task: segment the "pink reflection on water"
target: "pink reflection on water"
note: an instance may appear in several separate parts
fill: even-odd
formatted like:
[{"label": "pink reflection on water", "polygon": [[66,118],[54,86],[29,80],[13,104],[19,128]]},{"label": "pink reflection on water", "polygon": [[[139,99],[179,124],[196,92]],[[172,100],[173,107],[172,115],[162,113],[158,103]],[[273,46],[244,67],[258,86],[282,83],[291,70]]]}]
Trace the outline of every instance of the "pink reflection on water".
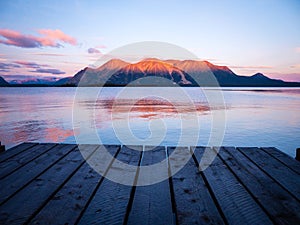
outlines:
[{"label": "pink reflection on water", "polygon": [[25,123],[13,124],[11,130],[3,131],[5,130],[0,129],[0,135],[3,141],[6,145],[10,146],[14,143],[31,142],[37,141],[50,142],[64,142],[68,138],[74,136],[74,133],[72,129],[65,129],[61,127],[45,127],[48,125],[43,121],[28,121]]},{"label": "pink reflection on water", "polygon": [[62,142],[68,138],[69,137],[74,136],[74,134],[73,130],[65,130],[58,127],[51,127],[53,128],[49,128],[45,129],[45,141],[50,142]]},{"label": "pink reflection on water", "polygon": [[156,98],[144,98],[139,100],[135,99],[103,99],[99,100],[95,103],[89,102],[84,102],[85,105],[91,108],[95,107],[95,119],[96,127],[99,128],[104,127],[112,122],[112,120],[123,120],[128,117],[132,119],[145,119],[150,120],[162,118],[168,118],[177,119],[181,116],[188,117],[189,113],[208,114],[211,108],[206,104],[201,102],[194,102],[193,105],[183,102],[176,102],[172,103],[164,99]]}]

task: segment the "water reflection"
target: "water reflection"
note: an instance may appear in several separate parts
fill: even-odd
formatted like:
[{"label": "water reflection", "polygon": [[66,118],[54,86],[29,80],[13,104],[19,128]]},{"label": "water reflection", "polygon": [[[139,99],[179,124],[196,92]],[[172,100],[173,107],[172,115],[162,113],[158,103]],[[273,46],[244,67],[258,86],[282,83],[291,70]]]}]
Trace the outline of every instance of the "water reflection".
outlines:
[{"label": "water reflection", "polygon": [[39,133],[43,132],[43,128],[46,124],[47,123],[43,120],[30,120],[26,121],[14,122],[8,125],[14,131],[12,132],[8,130],[7,132],[8,136],[6,137],[10,142],[15,141],[17,140],[18,142],[27,141],[25,140],[33,141],[37,135],[35,134],[41,134]]},{"label": "water reflection", "polygon": [[272,94],[276,93],[281,94],[285,94],[291,96],[289,95],[294,95],[299,97],[300,95],[300,89],[298,88],[250,88],[244,87],[246,88],[226,88],[222,89],[223,91],[238,92],[253,92],[264,93],[268,94],[268,93]]},{"label": "water reflection", "polygon": [[1,140],[4,140],[7,146],[19,143],[26,142],[34,141],[43,142],[64,142],[68,138],[74,136],[74,133],[72,129],[65,129],[59,126],[55,127],[52,127],[53,125],[44,120],[29,120],[27,121],[15,122],[9,123],[5,123],[7,130],[0,129],[0,134]]},{"label": "water reflection", "polygon": [[73,130],[68,130],[62,129],[55,127],[51,127],[53,128],[46,128],[44,132],[45,132],[45,138],[46,142],[62,142],[66,140],[68,138],[74,136],[74,134]]},{"label": "water reflection", "polygon": [[[199,145],[205,145],[211,129],[211,111],[220,109],[217,107],[210,107],[201,91],[197,88],[186,88],[185,90],[192,98],[193,106],[179,99],[173,99],[171,103],[162,98],[148,97],[141,99],[129,98],[116,100],[115,98],[122,88],[104,88],[100,98],[94,103],[88,91],[80,101],[80,106],[85,114],[81,122],[90,127],[95,127],[103,143],[110,144],[120,144],[112,126],[113,120],[124,120],[129,116],[130,125],[134,134],[140,138],[145,138],[151,135],[155,135],[155,126],[153,134],[149,131],[149,124],[158,120],[164,120],[168,129],[165,140],[162,144],[175,145],[181,134],[181,121],[188,123],[191,138],[195,133],[195,125],[189,121],[189,114],[196,110],[202,131],[199,140]],[[300,89],[254,88],[224,88],[224,94],[227,112],[227,126],[223,145],[246,146],[274,146],[293,156],[296,148],[300,146]],[[78,124],[73,124],[72,119],[73,100],[76,90],[75,88],[0,88],[0,140],[8,148],[21,142],[30,141],[75,143],[73,125],[78,128]],[[155,95],[158,89],[154,88],[135,88],[137,92]],[[86,143],[90,143],[90,134],[82,131],[85,138]],[[165,88],[171,93],[176,90]]]},{"label": "water reflection", "polygon": [[105,115],[113,115],[113,119],[120,119],[124,117],[124,116],[120,114],[125,114],[127,117],[127,113],[130,113],[129,117],[136,118],[134,117],[147,118],[162,118],[167,116],[170,117],[178,117],[179,112],[180,113],[185,116],[188,116],[189,113],[194,113],[195,111],[200,114],[205,114],[209,112],[211,107],[206,103],[200,102],[196,102],[192,105],[182,102],[170,102],[166,100],[162,99],[154,98],[144,98],[142,99],[99,99],[95,102],[91,101],[81,101],[82,106],[87,108],[95,110],[97,115],[101,115],[102,118],[104,114]]},{"label": "water reflection", "polygon": [[47,142],[64,142],[68,140],[74,140],[74,135],[72,127],[72,99],[74,95],[74,89],[38,88],[0,88],[0,122],[0,139],[8,148],[19,143],[28,141]]}]

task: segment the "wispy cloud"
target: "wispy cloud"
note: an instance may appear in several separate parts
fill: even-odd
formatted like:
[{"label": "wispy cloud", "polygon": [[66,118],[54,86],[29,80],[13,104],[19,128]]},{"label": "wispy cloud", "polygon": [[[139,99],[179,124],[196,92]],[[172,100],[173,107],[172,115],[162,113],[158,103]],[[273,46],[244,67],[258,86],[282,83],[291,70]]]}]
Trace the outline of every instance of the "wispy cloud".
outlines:
[{"label": "wispy cloud", "polygon": [[24,71],[23,67],[24,68],[31,69],[35,69],[27,72],[40,73],[45,74],[45,73],[54,75],[58,75],[65,74],[65,72],[58,69],[52,68],[51,67],[51,66],[44,64],[40,64],[35,62],[23,61],[15,61],[11,63],[0,63],[0,72],[6,72],[4,73],[10,72],[17,73],[15,72],[20,71],[19,67],[20,68]]},{"label": "wispy cloud", "polygon": [[271,69],[274,67],[268,66],[229,66],[230,68],[243,69]]},{"label": "wispy cloud", "polygon": [[269,73],[268,76],[275,79],[281,79],[285,81],[296,82],[300,82],[300,73],[279,73],[275,72],[273,73]]},{"label": "wispy cloud", "polygon": [[4,63],[0,62],[0,69],[9,70],[15,68],[20,68],[21,66],[17,64],[13,63]]},{"label": "wispy cloud", "polygon": [[50,74],[57,75],[65,74],[65,72],[58,69],[47,69],[39,68],[41,69],[37,69],[29,72],[40,73],[46,73]]},{"label": "wispy cloud", "polygon": [[22,61],[15,61],[13,62],[27,68],[38,68],[45,67],[49,67],[49,65],[43,64],[39,64],[34,62]]},{"label": "wispy cloud", "polygon": [[59,40],[66,43],[73,45],[75,45],[77,44],[77,40],[74,38],[64,33],[60,30],[56,29],[57,30],[45,29],[40,29],[39,32],[41,34],[48,38],[48,39],[53,40]]},{"label": "wispy cloud", "polygon": [[89,54],[101,54],[101,53],[98,49],[94,48],[89,48],[88,51]]},{"label": "wispy cloud", "polygon": [[0,72],[6,72],[4,73],[11,71],[7,69],[0,69]]},{"label": "wispy cloud", "polygon": [[20,32],[12,30],[6,29],[0,29],[0,37],[2,37],[2,39],[0,39],[0,43],[7,45],[15,46],[25,48],[38,48],[47,46],[48,47],[62,47],[62,43],[61,45],[60,42],[67,43],[72,45],[76,45],[78,41],[74,38],[70,36],[63,33],[62,31],[58,30],[42,29],[38,31],[42,36],[43,37],[41,37],[30,35],[21,34]]},{"label": "wispy cloud", "polygon": [[99,45],[94,48],[100,48],[101,49],[108,48],[104,45]]},{"label": "wispy cloud", "polygon": [[300,47],[296,47],[295,50],[296,52],[300,53]]},{"label": "wispy cloud", "polygon": [[294,64],[296,65],[291,65],[290,68],[299,69],[300,69],[300,64]]},{"label": "wispy cloud", "polygon": [[54,53],[47,53],[43,52],[45,53],[41,53],[35,52],[37,53],[29,53],[29,55],[45,56],[56,56],[54,57],[59,56],[68,56],[66,54]]}]

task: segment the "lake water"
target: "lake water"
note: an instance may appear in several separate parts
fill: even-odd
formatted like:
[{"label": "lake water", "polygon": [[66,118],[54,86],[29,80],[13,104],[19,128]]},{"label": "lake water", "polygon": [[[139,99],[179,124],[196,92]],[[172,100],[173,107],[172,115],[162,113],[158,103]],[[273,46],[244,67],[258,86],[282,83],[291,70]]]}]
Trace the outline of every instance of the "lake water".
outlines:
[{"label": "lake water", "polygon": [[[0,140],[8,148],[22,142],[43,142],[82,143],[133,144],[189,145],[193,143],[198,145],[221,144],[227,146],[273,146],[292,156],[295,156],[295,149],[300,146],[300,89],[274,88],[226,88],[221,91],[211,89],[189,88],[130,88],[126,95],[123,88],[103,88],[99,94],[97,88],[36,88],[25,88],[0,88]],[[209,96],[214,96],[218,98],[217,102]],[[214,137],[218,136],[218,142],[214,142]]]}]

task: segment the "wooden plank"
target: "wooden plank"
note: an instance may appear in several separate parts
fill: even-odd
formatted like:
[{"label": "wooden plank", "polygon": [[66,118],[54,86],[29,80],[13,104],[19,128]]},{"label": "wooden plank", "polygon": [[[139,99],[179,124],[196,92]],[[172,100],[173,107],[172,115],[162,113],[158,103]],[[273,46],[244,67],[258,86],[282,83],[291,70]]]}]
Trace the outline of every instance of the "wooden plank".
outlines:
[{"label": "wooden plank", "polygon": [[76,147],[76,145],[66,144],[62,144],[55,146],[52,150],[47,152],[34,160],[28,163],[20,170],[18,170],[1,180],[1,186],[6,188],[0,188],[0,205],[1,205],[16,193],[27,185],[34,179],[52,166],[66,155]]},{"label": "wooden plank", "polygon": [[[255,201],[252,197],[237,179],[235,176],[222,161],[218,156],[217,156],[211,164],[211,165],[204,170],[203,173],[207,181],[209,186],[213,193],[229,225],[230,224],[273,224],[267,215]],[[194,154],[199,164],[202,157],[204,150],[203,148],[196,148]]]},{"label": "wooden plank", "polygon": [[[34,218],[30,220],[29,224],[56,224],[58,223],[57,219],[59,218],[59,224],[75,224],[81,212],[84,208],[88,200],[96,187],[102,176],[99,174],[85,162],[84,164],[72,177],[51,199],[41,210]],[[107,170],[112,161],[105,154],[101,154],[101,150],[99,146],[92,156],[97,162],[103,164],[106,169]],[[107,146],[110,150],[111,154],[116,155],[117,151],[119,150],[119,146]]]},{"label": "wooden plank", "polygon": [[267,153],[263,151],[258,148],[238,148],[238,149],[258,166],[266,173],[270,176],[277,182],[281,185],[300,201],[300,182],[299,175],[288,167],[287,167],[279,161],[276,159],[272,157]]},{"label": "wooden plank", "polygon": [[29,162],[37,158],[48,151],[52,149],[57,144],[40,144],[35,146],[34,146],[26,151],[24,151],[20,153],[12,158],[9,159],[4,162],[0,163],[0,179],[2,179],[25,165]]},{"label": "wooden plank", "polygon": [[[0,206],[0,224],[23,224],[53,196],[60,188],[84,162],[84,160],[80,153],[77,148],[69,154],[44,173],[38,177],[32,182],[6,202]],[[91,153],[97,148],[91,145],[90,147]]]},{"label": "wooden plank", "polygon": [[265,148],[260,148],[264,151],[281,162],[292,170],[299,174],[300,174],[300,162],[291,157],[283,152],[273,147],[268,147],[270,148],[263,147]]},{"label": "wooden plank", "polygon": [[[299,221],[299,200],[293,191],[299,187],[299,174],[293,161],[287,160],[279,154],[273,155],[265,149],[258,152],[257,161],[253,158],[255,154],[248,149],[244,151],[229,148],[223,149],[212,164],[203,173],[199,172],[194,161],[190,160],[181,171],[174,175],[171,181],[171,194],[169,182],[165,181],[153,185],[142,187],[135,187],[122,185],[103,178],[90,168],[84,161],[78,150],[72,151],[72,147],[68,145],[59,145],[50,150],[36,155],[30,159],[30,148],[17,152],[5,157],[0,165],[7,165],[3,170],[6,177],[0,180],[1,184],[0,195],[0,224],[51,224],[55,223],[84,224],[127,224],[143,223],[168,224],[176,222],[180,224],[200,223],[223,224],[295,224]],[[123,171],[117,161],[103,160],[105,165],[104,174],[111,175],[118,170],[119,179],[126,180],[133,184],[152,178],[145,176],[138,170]],[[139,165],[141,153],[124,146],[117,157],[121,161],[135,166]],[[143,167],[160,161],[167,156],[158,149],[154,151],[145,151],[141,161]],[[176,160],[180,160],[180,153],[184,154],[184,150],[170,159],[171,168],[175,168]],[[198,163],[205,149],[197,148],[195,155]],[[91,154],[97,146],[86,145]],[[177,221],[171,216],[175,211],[177,215]],[[14,164],[18,169],[9,170]],[[281,177],[276,176],[285,171]],[[151,171],[155,173],[167,171]],[[107,170],[111,162],[111,169]],[[290,186],[294,184],[294,190]],[[289,181],[281,180],[285,178]]]},{"label": "wooden plank", "polygon": [[[90,203],[80,219],[78,224],[123,224],[126,215],[127,209],[130,199],[131,192],[132,190],[132,186],[123,185],[109,180],[105,178],[98,189],[97,189],[95,194],[92,198]],[[124,170],[122,166],[115,160],[112,165],[108,171],[107,176],[109,177],[116,173],[119,179],[124,182],[126,181],[130,183],[134,184],[137,170],[135,169],[129,170]],[[122,146],[121,150],[117,156],[117,159],[131,165],[138,166],[140,159],[141,155],[141,151],[131,150],[130,147]]]},{"label": "wooden plank", "polygon": [[[207,187],[199,171],[197,166],[192,157],[185,166],[177,173],[173,175],[172,180],[177,213],[178,224],[225,224],[223,220]],[[190,154],[189,149],[187,148],[182,148],[181,151],[176,152],[170,159],[170,168],[175,168],[179,161],[180,162],[182,157],[181,154]]]},{"label": "wooden plank", "polygon": [[284,189],[279,185],[252,162],[248,158],[235,148],[222,148],[219,153],[221,157],[236,175],[252,194],[264,209],[270,217],[275,224],[297,224],[300,220],[300,203]]},{"label": "wooden plank", "polygon": [[[154,179],[159,175],[166,178],[165,180],[155,184],[144,186],[137,186],[136,188],[134,197],[130,213],[128,219],[127,224],[171,224],[175,224],[176,220],[175,215],[172,210],[172,206],[170,189],[168,177],[168,162],[166,159],[166,151],[165,147],[154,147],[148,146],[143,153],[141,164],[145,169],[139,171],[138,179],[137,183],[146,184],[151,184]],[[152,167],[146,167],[160,162],[166,160],[161,169],[159,170]]]},{"label": "wooden plank", "polygon": [[0,163],[3,162],[8,159],[15,156],[16,155],[22,152],[23,151],[25,151],[34,146],[38,144],[36,143],[23,143],[21,144],[20,144],[11,148],[0,154]]}]

